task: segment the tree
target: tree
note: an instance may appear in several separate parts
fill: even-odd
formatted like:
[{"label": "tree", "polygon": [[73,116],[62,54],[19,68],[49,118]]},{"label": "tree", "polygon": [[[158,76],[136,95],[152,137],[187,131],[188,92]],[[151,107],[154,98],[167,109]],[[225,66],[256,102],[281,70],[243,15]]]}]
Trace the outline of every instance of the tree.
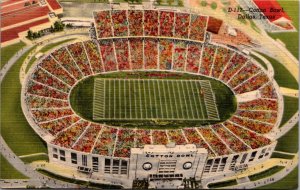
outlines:
[{"label": "tree", "polygon": [[174,0],[167,0],[168,4],[171,5],[174,3]]},{"label": "tree", "polygon": [[50,32],[53,33],[54,31],[54,29],[52,25],[50,28]]},{"label": "tree", "polygon": [[156,0],[156,1],[158,4],[159,6],[161,4],[162,0]]},{"label": "tree", "polygon": [[33,33],[30,29],[27,33],[27,37],[28,39],[32,39],[33,37]]},{"label": "tree", "polygon": [[62,22],[58,21],[57,20],[54,24],[54,31],[63,31],[64,27],[64,24]]},{"label": "tree", "polygon": [[68,28],[72,28],[74,26],[70,23],[69,23],[65,26]]},{"label": "tree", "polygon": [[178,0],[178,6],[184,6],[183,1],[184,0]]},{"label": "tree", "polygon": [[38,36],[37,32],[33,32],[33,37],[34,39],[38,37]]},{"label": "tree", "polygon": [[211,8],[215,10],[217,7],[217,3],[216,2],[212,2],[211,4]]},{"label": "tree", "polygon": [[206,7],[207,6],[207,2],[204,0],[202,1],[201,2],[201,6]]}]

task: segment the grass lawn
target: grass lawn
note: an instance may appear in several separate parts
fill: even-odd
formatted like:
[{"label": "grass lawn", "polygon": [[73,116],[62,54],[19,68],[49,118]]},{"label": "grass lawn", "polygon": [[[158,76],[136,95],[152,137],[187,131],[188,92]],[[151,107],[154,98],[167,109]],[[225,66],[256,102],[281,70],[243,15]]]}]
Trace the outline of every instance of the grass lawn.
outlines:
[{"label": "grass lawn", "polygon": [[276,158],[289,159],[293,159],[294,157],[294,155],[282,154],[281,153],[273,152],[271,156],[271,158]]},{"label": "grass lawn", "polygon": [[[118,121],[114,120],[105,120],[106,124],[128,127],[140,127],[149,128],[151,125],[151,128],[156,127],[160,128],[163,126],[166,128],[173,128],[193,126],[198,126],[201,124],[210,124],[226,120],[235,112],[236,106],[236,100],[231,90],[222,83],[218,81],[205,77],[187,74],[167,72],[117,72],[119,73],[104,74],[98,75],[94,77],[90,77],[84,80],[77,84],[73,89],[71,93],[70,100],[72,108],[76,111],[79,115],[88,120],[93,121],[93,98],[94,78],[122,78],[157,79],[164,80],[161,77],[162,74],[164,79],[188,79],[209,80],[211,84],[212,89],[216,96],[217,110],[218,108],[220,120],[216,121],[210,120],[201,120],[197,121],[193,120],[163,120],[159,119],[147,120],[122,120]],[[173,102],[172,105],[175,105],[174,97],[168,100]],[[166,111],[164,105],[164,110],[159,110],[165,113]],[[175,104],[180,106],[179,102]],[[170,107],[168,113],[171,113]],[[158,92],[158,87],[155,91]],[[182,94],[182,91],[177,95]],[[162,89],[160,93],[163,93]]]},{"label": "grass lawn", "polygon": [[264,54],[259,53],[267,59],[270,60],[268,61],[272,64],[275,73],[274,78],[280,87],[292,88],[293,89],[298,89],[298,83],[297,81],[292,75],[286,68],[285,66],[284,66],[276,60]]},{"label": "grass lawn", "polygon": [[211,183],[209,184],[208,187],[213,189],[216,188],[224,187],[229,186],[237,185],[237,183],[235,179],[234,180],[222,181],[223,182]]},{"label": "grass lawn", "polygon": [[275,39],[279,39],[284,43],[285,43],[287,49],[298,59],[299,59],[299,53],[298,55],[299,48],[299,44],[298,46],[299,40],[299,34],[298,29],[299,31],[299,25],[298,21],[299,17],[299,1],[293,0],[278,0],[279,4],[284,8],[284,10],[292,19],[294,27],[297,29],[297,32],[276,33],[269,33],[270,36]]},{"label": "grass lawn", "polygon": [[292,171],[284,178],[274,183],[264,186],[257,188],[258,189],[292,189],[290,190],[299,188],[298,187],[298,167],[297,167]]},{"label": "grass lawn", "polygon": [[[93,119],[98,120],[151,120],[155,119],[159,120],[218,120],[218,117],[215,104],[210,103],[208,108],[205,104],[205,97],[199,93],[207,89],[202,86],[205,84],[211,84],[207,81],[193,80],[181,80],[139,79],[95,79]],[[204,92],[206,96],[213,96],[211,89],[208,85],[207,92]],[[216,115],[212,115],[211,119],[207,113],[216,113]]]},{"label": "grass lawn", "polygon": [[1,61],[0,66],[1,70],[2,68],[8,61],[12,56],[22,48],[25,47],[26,44],[22,42],[20,42],[15,44],[14,44],[1,48]]},{"label": "grass lawn", "polygon": [[50,162],[49,161],[48,155],[36,155],[38,156],[33,156],[21,158],[21,160],[25,163],[30,163],[36,161],[46,161]]},{"label": "grass lawn", "polygon": [[0,154],[0,162],[1,168],[0,175],[0,179],[27,179],[29,178],[18,171],[4,158],[2,154]]},{"label": "grass lawn", "polygon": [[55,47],[67,42],[74,40],[76,38],[73,38],[69,39],[61,41],[54,43],[49,44],[43,47],[40,51],[40,52],[44,53],[50,50]]},{"label": "grass lawn", "polygon": [[254,181],[268,177],[280,171],[284,168],[286,167],[282,166],[275,166],[273,167],[268,169],[261,172],[257,173],[253,175],[248,176],[251,181]]},{"label": "grass lawn", "polygon": [[298,151],[298,132],[298,122],[291,130],[279,139],[277,145],[275,149],[276,151],[280,151],[293,153],[297,153]]},{"label": "grass lawn", "polygon": [[284,110],[282,120],[280,126],[280,127],[286,123],[297,111],[298,109],[298,98],[295,98],[287,96],[283,96],[284,100]]},{"label": "grass lawn", "polygon": [[1,87],[1,134],[6,142],[9,146],[18,156],[23,155],[42,152],[47,152],[46,146],[42,140],[34,131],[28,123],[22,112],[21,105],[20,95],[21,91],[21,85],[19,79],[19,71],[22,64],[25,59],[31,50],[29,51],[19,58],[19,59],[11,68],[6,75],[2,82]]},{"label": "grass lawn", "polygon": [[30,60],[28,64],[27,65],[26,70],[25,68],[25,73],[27,73],[31,67],[32,65],[37,59],[33,56]]}]

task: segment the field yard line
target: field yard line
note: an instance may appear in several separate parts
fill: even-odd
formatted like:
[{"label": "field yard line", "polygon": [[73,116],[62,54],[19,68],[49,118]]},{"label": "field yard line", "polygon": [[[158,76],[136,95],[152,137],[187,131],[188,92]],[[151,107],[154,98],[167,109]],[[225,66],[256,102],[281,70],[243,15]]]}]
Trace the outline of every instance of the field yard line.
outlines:
[{"label": "field yard line", "polygon": [[157,117],[158,113],[157,104],[158,106],[157,102],[157,98],[156,100],[157,93],[155,87],[155,82],[149,80],[147,81],[151,83],[149,84],[152,84],[154,94],[153,98],[154,97],[155,106],[155,110],[156,116],[154,117]]},{"label": "field yard line", "polygon": [[174,87],[174,82],[171,82],[172,88],[172,92],[175,104],[176,111],[178,119],[179,118],[183,118],[179,116],[179,112],[177,103],[176,102],[176,93]]},{"label": "field yard line", "polygon": [[212,89],[211,83],[209,82],[210,91],[213,99],[214,109],[217,116],[218,121],[220,118],[219,117],[219,113],[217,107],[215,96]]},{"label": "field yard line", "polygon": [[170,114],[169,116],[169,111],[168,106],[166,102],[167,102],[167,98],[165,88],[166,90],[165,83],[164,81],[161,81],[163,88],[163,92],[165,100],[165,105],[167,116],[167,118],[171,118]]},{"label": "field yard line", "polygon": [[[177,81],[181,84],[179,85],[181,90],[178,90],[183,94],[184,98],[185,106],[187,108],[187,104],[186,99],[184,92],[183,85],[182,81]],[[185,109],[186,110],[187,118],[189,118],[189,114],[187,109]]]},{"label": "field yard line", "polygon": [[[143,83],[144,99],[145,104],[146,102],[146,96],[147,98],[146,94],[145,85],[146,84],[144,79],[142,79]],[[145,107],[146,117],[146,118],[150,118],[148,116],[148,111],[147,107]],[[148,101],[151,102],[150,100]],[[150,97],[148,98],[150,99]],[[151,103],[150,104],[151,106]]]},{"label": "field yard line", "polygon": [[116,119],[116,88],[115,90],[116,84],[115,85],[116,81],[117,80],[113,80],[113,84],[114,98],[114,117],[112,118]]},{"label": "field yard line", "polygon": [[[200,118],[198,107],[196,104],[197,104],[196,100],[195,95],[193,95],[193,99],[195,104],[197,114],[197,118]],[[194,92],[193,84],[195,83],[191,82],[193,81],[189,82],[190,85],[193,92]],[[197,92],[196,93],[197,95]]]},{"label": "field yard line", "polygon": [[[123,88],[124,98],[124,105],[125,103],[124,108],[126,108],[127,105],[127,101],[126,90],[126,82],[127,81],[123,80],[124,85],[123,83],[124,90]],[[125,110],[125,115],[124,113],[125,117],[126,119],[127,117],[127,113],[126,109]]]},{"label": "field yard line", "polygon": [[[146,79],[148,87],[148,92],[150,105],[152,105],[151,95],[150,90],[150,83],[149,82],[151,81],[147,80]],[[150,111],[151,117],[152,119],[153,117],[153,111],[152,110]]]},{"label": "field yard line", "polygon": [[[186,108],[187,112],[187,115],[190,120],[190,116],[189,118],[190,114],[188,112],[188,110],[191,110],[189,108],[191,107],[188,107],[187,101],[184,88],[183,81],[180,81],[182,89],[182,90],[184,97],[185,103],[187,110]],[[192,112],[193,117],[194,119],[194,115]]]},{"label": "field yard line", "polygon": [[[175,84],[174,83],[176,82],[172,83],[173,87],[173,89],[174,97],[178,97],[180,104],[181,105],[182,105],[182,101],[180,95],[178,94],[181,94],[177,91],[176,93],[175,88]],[[181,118],[184,118],[183,109],[180,109],[181,114]],[[179,89],[177,85],[176,84],[177,90]],[[175,103],[176,107],[178,107],[177,103],[176,105]],[[177,81],[176,83],[178,83]]]},{"label": "field yard line", "polygon": [[192,108],[192,104],[193,106],[192,101],[190,95],[187,93],[190,92],[190,87],[188,86],[189,82],[190,81],[184,81],[185,85],[183,86],[185,86],[187,90],[185,91],[184,92],[188,98],[187,101],[188,99],[189,105],[189,109],[191,112],[193,116],[193,119],[197,119],[195,116],[194,108],[193,110]]},{"label": "field yard line", "polygon": [[129,87],[129,99],[130,113],[130,119],[134,118],[132,116],[132,103],[130,93],[131,91],[132,93],[131,88],[131,84],[130,86],[131,81],[128,81]]},{"label": "field yard line", "polygon": [[119,79],[118,79],[119,93],[118,92],[119,95],[118,100],[119,98],[118,102],[119,100],[119,109],[118,114],[119,112],[119,118],[122,118],[121,112],[119,111],[123,111],[121,109],[121,83]]},{"label": "field yard line", "polygon": [[[111,107],[110,102],[111,96],[109,96],[108,99],[108,106],[109,110],[108,114],[108,118],[111,118]],[[108,94],[110,91],[110,87],[111,89],[110,82],[111,81],[107,80],[105,80],[105,83],[107,81],[108,83]]]},{"label": "field yard line", "polygon": [[103,92],[104,93],[103,98],[103,102],[102,106],[103,104],[102,110],[103,108],[103,118],[105,118],[105,116],[106,110],[105,112],[106,108],[106,89],[105,91],[106,87],[105,88],[106,84],[106,81],[103,81],[104,85]]},{"label": "field yard line", "polygon": [[[135,115],[136,120],[138,118],[137,115],[137,109],[136,111],[137,107],[137,99],[135,95],[132,97],[134,97],[135,107],[134,111]],[[136,90],[135,85],[135,81],[134,80],[130,81],[133,82],[134,93]]]},{"label": "field yard line", "polygon": [[97,92],[95,87],[97,83],[97,80],[94,81],[93,90],[94,90],[93,93],[93,118],[96,118],[95,112],[96,113],[95,109],[96,107],[95,108],[96,101],[95,96],[96,98],[96,92]]},{"label": "field yard line", "polygon": [[[140,114],[142,119],[143,117],[143,112],[142,105],[142,101],[141,98],[142,100],[141,94],[142,93],[137,93],[139,94],[140,106]],[[139,80],[137,83],[138,84],[138,88],[139,92],[140,92],[141,88],[141,85]]]},{"label": "field yard line", "polygon": [[[157,87],[159,95],[160,102],[160,106],[161,110],[163,110],[162,107],[163,109],[161,97],[161,93],[159,87],[159,85],[157,85],[158,86],[154,86]],[[159,84],[159,81],[158,80],[154,80],[156,81],[156,84]],[[163,115],[163,114],[164,113],[160,114]]]},{"label": "field yard line", "polygon": [[[170,84],[169,83],[173,84],[173,82],[169,81],[167,81],[168,91],[169,94],[171,95],[172,94],[170,90]],[[169,99],[170,101],[172,112],[174,114],[174,112],[173,109],[174,111],[172,100],[171,102],[171,98]],[[175,102],[176,113],[178,119],[179,118],[178,111],[176,104]],[[173,93],[173,100],[175,101],[175,97]],[[174,119],[174,115],[173,116]]]},{"label": "field yard line", "polygon": [[[203,112],[203,106],[201,102],[201,97],[200,93],[198,97],[199,99],[201,112],[202,114],[202,118],[205,119],[205,116]],[[201,84],[200,81],[195,84],[199,87],[200,87],[200,90],[202,90]]]}]

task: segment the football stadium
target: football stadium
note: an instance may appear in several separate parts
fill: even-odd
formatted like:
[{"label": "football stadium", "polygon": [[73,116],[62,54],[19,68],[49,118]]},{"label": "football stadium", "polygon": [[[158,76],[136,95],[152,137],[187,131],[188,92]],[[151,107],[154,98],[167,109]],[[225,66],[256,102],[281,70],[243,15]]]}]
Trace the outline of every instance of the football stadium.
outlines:
[{"label": "football stadium", "polygon": [[89,40],[65,45],[54,50],[43,57],[29,72],[23,85],[22,94],[22,108],[28,121],[36,132],[47,142],[49,161],[73,167],[78,170],[127,187],[132,187],[133,183],[147,180],[150,187],[162,188],[172,181],[179,186],[184,178],[195,182],[206,176],[218,175],[254,165],[265,160],[269,159],[276,145],[276,141],[271,134],[278,126],[281,120],[282,98],[277,84],[268,74],[265,69],[242,52],[224,45],[210,42],[209,24],[213,24],[209,16],[172,10],[99,10],[93,13],[97,40]]},{"label": "football stadium", "polygon": [[240,6],[245,9],[251,7],[265,8],[271,5],[256,0],[246,1],[223,0],[215,4],[214,0],[181,1],[184,5],[179,5],[179,1],[171,2],[150,1],[134,2],[90,0],[79,1],[75,0],[8,0],[1,3],[3,7],[1,35],[1,69],[0,73],[1,89],[1,157],[0,188],[75,188],[127,189],[209,189],[222,188],[235,189],[268,188],[293,188],[297,185],[298,141],[298,64],[297,48],[292,49],[285,35],[290,39],[297,33],[297,24],[289,6],[272,2],[278,10],[282,5],[288,13],[255,13],[251,16],[265,14],[266,19],[275,14],[276,18],[255,21],[234,19],[238,13],[227,11],[231,7]]}]

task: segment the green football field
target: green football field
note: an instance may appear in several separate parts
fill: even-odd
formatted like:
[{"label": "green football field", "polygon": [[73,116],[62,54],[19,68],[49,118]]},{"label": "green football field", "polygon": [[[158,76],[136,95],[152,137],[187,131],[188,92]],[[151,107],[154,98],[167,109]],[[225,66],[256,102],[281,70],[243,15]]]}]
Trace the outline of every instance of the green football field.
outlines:
[{"label": "green football field", "polygon": [[196,120],[219,120],[219,117],[214,95],[209,81],[205,80],[176,80],[170,79],[166,80],[152,79],[101,79],[97,78],[94,83],[93,118],[95,120]]}]

